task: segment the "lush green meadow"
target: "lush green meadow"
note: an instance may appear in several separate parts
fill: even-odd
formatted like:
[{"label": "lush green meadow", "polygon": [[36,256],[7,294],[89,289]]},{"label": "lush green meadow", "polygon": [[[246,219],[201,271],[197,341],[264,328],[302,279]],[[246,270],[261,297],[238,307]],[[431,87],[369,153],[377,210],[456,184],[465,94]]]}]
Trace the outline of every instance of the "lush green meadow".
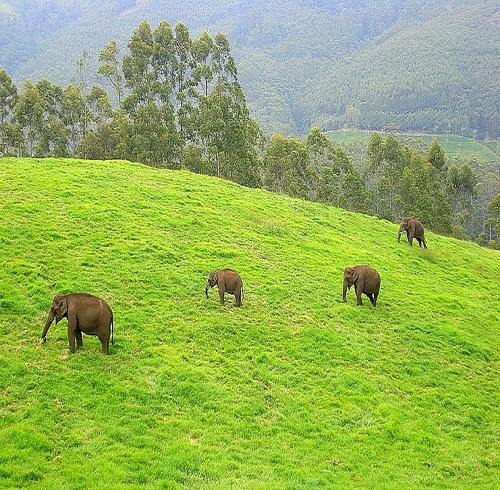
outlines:
[{"label": "lush green meadow", "polygon": [[[370,217],[185,172],[160,170],[127,162],[3,159],[0,166],[0,488],[105,489],[151,488],[242,489],[382,488],[387,489],[446,488],[495,488],[499,481],[500,363],[500,254],[494,251],[426,232],[428,250],[397,242],[397,225]],[[115,343],[109,356],[102,355],[98,338],[84,335],[84,347],[69,355],[65,320],[50,328],[44,346],[39,339],[54,294],[87,291],[107,300],[115,312]],[[344,267],[366,262],[379,270],[383,281],[376,310],[366,298],[359,308],[350,290],[347,304],[342,303],[342,274]],[[232,296],[222,308],[215,288],[207,301],[203,292],[209,271],[227,266],[240,271],[246,289],[242,308],[235,308]]]}]

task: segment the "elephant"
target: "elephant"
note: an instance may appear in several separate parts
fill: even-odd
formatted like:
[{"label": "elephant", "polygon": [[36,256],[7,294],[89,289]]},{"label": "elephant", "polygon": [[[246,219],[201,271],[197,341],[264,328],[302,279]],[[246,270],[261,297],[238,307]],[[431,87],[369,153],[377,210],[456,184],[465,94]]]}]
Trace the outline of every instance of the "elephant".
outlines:
[{"label": "elephant", "polygon": [[408,242],[412,247],[413,243],[413,237],[418,241],[420,247],[424,246],[426,250],[427,246],[424,235],[424,228],[421,222],[413,217],[409,218],[403,217],[401,220],[400,226],[398,234],[398,242],[400,242],[400,236],[406,231]]},{"label": "elephant", "polygon": [[345,268],[343,278],[343,302],[347,302],[346,295],[347,290],[354,286],[357,298],[357,306],[363,305],[361,297],[364,293],[369,299],[375,308],[380,289],[381,279],[379,273],[373,268],[367,265],[357,265],[357,266]]},{"label": "elephant", "polygon": [[220,270],[214,271],[210,273],[205,290],[206,296],[208,300],[208,291],[217,284],[220,298],[220,303],[224,306],[224,294],[226,293],[235,295],[235,306],[237,307],[241,306],[241,301],[243,293],[243,286],[242,279],[236,271],[227,268]]},{"label": "elephant", "polygon": [[55,317],[57,324],[62,318],[66,317],[68,321],[68,335],[70,352],[75,353],[75,337],[77,342],[78,347],[82,347],[82,332],[91,335],[98,336],[102,346],[102,352],[109,356],[109,342],[111,334],[111,343],[114,344],[114,338],[113,313],[111,308],[106,301],[87,293],[71,293],[64,295],[56,295],[50,307],[46,323],[41,337],[43,342],[46,342],[46,334]]}]

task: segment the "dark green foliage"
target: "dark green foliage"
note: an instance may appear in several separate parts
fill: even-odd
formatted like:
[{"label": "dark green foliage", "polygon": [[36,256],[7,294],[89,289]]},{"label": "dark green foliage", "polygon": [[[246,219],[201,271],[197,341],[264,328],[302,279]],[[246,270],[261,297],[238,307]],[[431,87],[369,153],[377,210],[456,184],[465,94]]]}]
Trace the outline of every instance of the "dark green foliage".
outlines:
[{"label": "dark green foliage", "polygon": [[[489,218],[485,222],[485,227],[489,232],[489,234],[485,236],[488,240],[488,245],[494,248],[500,249],[500,191],[488,204],[487,210],[489,214]],[[494,233],[493,235],[492,230]]]},{"label": "dark green foliage", "polygon": [[498,0],[454,0],[452,8],[445,8],[442,0],[372,0],[347,2],[340,0],[306,2],[297,0],[242,2],[229,5],[218,0],[172,2],[167,9],[160,0],[115,2],[64,0],[22,2],[10,0],[2,2],[0,13],[0,64],[17,80],[32,79],[45,72],[52,82],[65,85],[73,82],[75,64],[84,45],[96,64],[103,46],[115,39],[121,41],[145,18],[152,26],[164,20],[185,22],[191,33],[224,31],[235,51],[242,85],[248,98],[252,114],[268,134],[278,131],[286,135],[306,134],[314,124],[324,129],[339,128],[360,128],[382,130],[392,123],[403,129],[499,138],[499,85]]}]

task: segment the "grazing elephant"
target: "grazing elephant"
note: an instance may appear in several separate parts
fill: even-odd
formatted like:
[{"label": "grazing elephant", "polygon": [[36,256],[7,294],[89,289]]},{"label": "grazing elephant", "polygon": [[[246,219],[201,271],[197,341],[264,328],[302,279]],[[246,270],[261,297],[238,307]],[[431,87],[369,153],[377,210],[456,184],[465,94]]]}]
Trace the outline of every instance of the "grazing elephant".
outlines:
[{"label": "grazing elephant", "polygon": [[424,228],[421,222],[413,217],[409,218],[403,217],[401,220],[400,226],[398,234],[398,242],[400,242],[400,237],[405,230],[406,232],[408,241],[411,247],[414,237],[418,242],[420,247],[424,246],[424,248],[428,248],[424,236]]},{"label": "grazing elephant", "polygon": [[241,300],[243,292],[243,285],[242,280],[238,273],[231,269],[225,269],[219,270],[210,273],[205,290],[206,296],[208,299],[208,291],[217,284],[220,298],[220,303],[224,306],[224,294],[227,293],[235,295],[235,306],[241,306]]},{"label": "grazing elephant", "polygon": [[78,347],[82,347],[82,332],[91,335],[97,335],[101,341],[103,353],[109,355],[109,340],[113,330],[113,314],[109,305],[103,300],[90,294],[82,293],[73,293],[64,295],[58,295],[54,297],[42,335],[43,342],[46,342],[46,334],[55,317],[57,324],[62,318],[66,317],[68,321],[68,335],[70,352],[75,353],[75,337],[77,342]]},{"label": "grazing elephant", "polygon": [[381,281],[379,273],[373,268],[366,265],[357,265],[357,266],[345,268],[343,278],[343,302],[347,302],[346,295],[347,290],[354,286],[357,298],[357,306],[362,305],[361,295],[364,294],[369,298],[374,307],[375,307],[379,293]]}]

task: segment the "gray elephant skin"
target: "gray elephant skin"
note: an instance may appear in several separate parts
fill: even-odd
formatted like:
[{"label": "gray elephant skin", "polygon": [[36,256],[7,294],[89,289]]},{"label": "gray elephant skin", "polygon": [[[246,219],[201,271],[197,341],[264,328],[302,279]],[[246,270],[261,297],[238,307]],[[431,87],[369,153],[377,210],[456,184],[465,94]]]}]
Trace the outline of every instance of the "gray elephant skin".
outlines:
[{"label": "gray elephant skin", "polygon": [[75,339],[79,348],[83,345],[82,336],[82,332],[91,335],[97,336],[101,342],[103,354],[109,355],[109,343],[110,337],[113,345],[113,313],[111,308],[106,301],[90,294],[84,293],[70,293],[72,294],[60,295],[55,296],[50,307],[46,323],[41,337],[43,342],[46,342],[46,334],[55,317],[56,324],[62,319],[66,317],[68,321],[68,330],[69,348],[71,353],[75,353]]},{"label": "gray elephant skin", "polygon": [[243,303],[241,303],[243,291],[243,283],[241,278],[237,272],[231,269],[221,269],[223,270],[212,271],[209,275],[205,291],[206,296],[208,300],[208,291],[212,288],[217,285],[220,298],[220,303],[224,306],[224,297],[225,293],[231,294],[235,296],[235,306],[239,307]]},{"label": "gray elephant skin", "polygon": [[357,299],[357,306],[362,305],[362,294],[365,294],[370,300],[375,307],[380,290],[381,280],[379,273],[372,267],[365,265],[357,265],[357,266],[345,268],[343,278],[343,302],[347,302],[346,293],[353,285],[355,290]]},{"label": "gray elephant skin", "polygon": [[421,222],[413,217],[410,218],[404,217],[401,220],[398,235],[398,242],[400,242],[400,238],[403,232],[406,232],[408,242],[412,247],[414,237],[418,242],[420,247],[424,246],[425,249],[427,246],[424,235],[424,228]]}]

